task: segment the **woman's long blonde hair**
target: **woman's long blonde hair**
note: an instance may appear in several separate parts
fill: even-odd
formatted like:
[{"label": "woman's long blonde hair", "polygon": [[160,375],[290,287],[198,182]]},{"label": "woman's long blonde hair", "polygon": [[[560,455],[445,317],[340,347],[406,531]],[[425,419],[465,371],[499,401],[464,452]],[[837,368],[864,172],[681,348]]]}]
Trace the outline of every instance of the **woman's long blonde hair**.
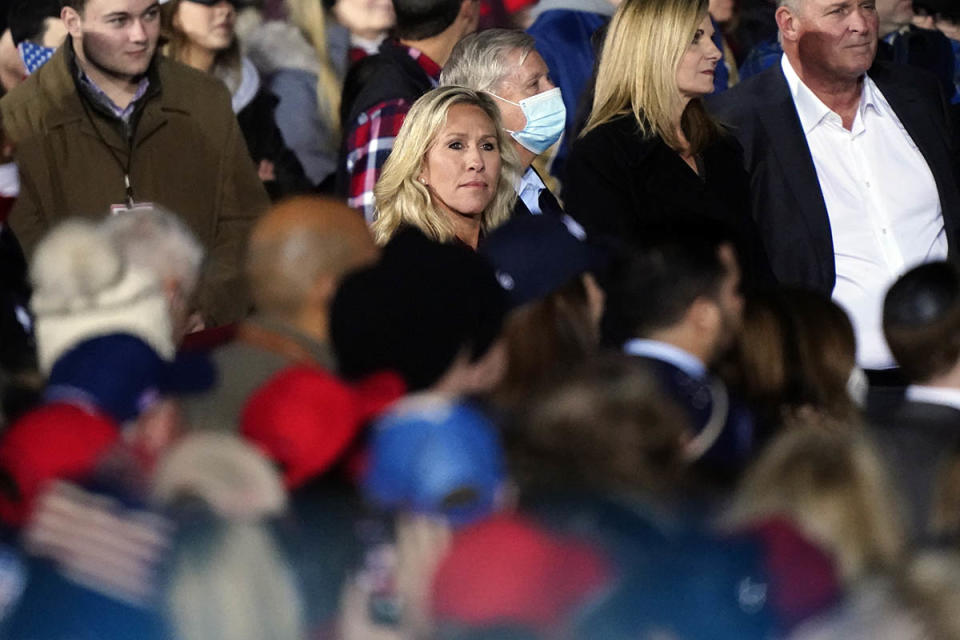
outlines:
[{"label": "woman's long blonde hair", "polygon": [[676,128],[676,112],[680,105],[681,97],[676,78],[679,65],[708,9],[708,0],[623,0],[611,21],[603,45],[598,68],[593,106],[582,135],[619,116],[632,113],[642,134],[646,136],[658,136],[673,149],[699,153],[716,137],[719,129],[698,98],[691,100],[681,115],[681,127],[687,139],[687,145],[679,138]]},{"label": "woman's long blonde hair", "polygon": [[885,467],[875,448],[859,430],[848,425],[805,423],[800,419],[797,424],[779,434],[768,446],[746,474],[723,520],[728,527],[737,529],[768,518],[780,516],[790,519],[813,541],[833,555],[842,578],[849,583],[871,572],[894,569],[904,557],[906,534]]},{"label": "woman's long blonde hair", "polygon": [[414,226],[436,241],[449,242],[455,238],[455,230],[450,218],[433,203],[429,190],[417,180],[422,170],[426,155],[446,121],[449,110],[455,105],[467,105],[479,107],[494,123],[501,162],[501,170],[495,195],[482,216],[481,228],[485,233],[505,222],[510,216],[516,197],[514,185],[519,165],[515,150],[502,128],[498,107],[487,94],[458,86],[447,86],[431,90],[415,102],[405,119],[374,190],[378,216],[371,228],[378,244],[385,244],[402,224]]},{"label": "woman's long blonde hair", "polygon": [[340,134],[340,119],[339,114],[342,90],[342,80],[336,72],[330,58],[327,39],[327,11],[320,0],[285,0],[290,22],[300,29],[314,49],[318,62],[316,92],[319,117],[327,124],[331,133]]}]

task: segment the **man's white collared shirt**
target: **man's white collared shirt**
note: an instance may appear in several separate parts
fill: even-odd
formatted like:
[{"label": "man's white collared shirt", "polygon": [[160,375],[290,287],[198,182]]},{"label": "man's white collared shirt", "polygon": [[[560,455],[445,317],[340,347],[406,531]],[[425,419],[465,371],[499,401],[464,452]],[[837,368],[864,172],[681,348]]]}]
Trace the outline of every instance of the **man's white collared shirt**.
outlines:
[{"label": "man's white collared shirt", "polygon": [[784,54],[781,63],[812,157],[828,214],[835,256],[836,282],[832,297],[849,315],[857,335],[857,360],[862,368],[881,369],[896,366],[882,333],[882,306],[886,291],[899,275],[920,263],[947,258],[947,242],[937,185],[926,161],[889,104],[870,77],[865,74],[860,102],[851,130],[844,129],[840,116],[828,108],[801,80]]}]

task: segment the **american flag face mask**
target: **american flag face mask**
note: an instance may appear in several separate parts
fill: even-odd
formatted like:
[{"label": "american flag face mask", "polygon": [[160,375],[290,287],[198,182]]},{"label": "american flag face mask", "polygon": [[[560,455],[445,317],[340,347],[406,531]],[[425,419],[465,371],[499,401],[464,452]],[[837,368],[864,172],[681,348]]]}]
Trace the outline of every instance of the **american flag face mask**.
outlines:
[{"label": "american flag face mask", "polygon": [[27,41],[23,41],[18,46],[18,51],[26,69],[27,75],[31,75],[50,60],[56,51],[56,48],[47,47]]}]

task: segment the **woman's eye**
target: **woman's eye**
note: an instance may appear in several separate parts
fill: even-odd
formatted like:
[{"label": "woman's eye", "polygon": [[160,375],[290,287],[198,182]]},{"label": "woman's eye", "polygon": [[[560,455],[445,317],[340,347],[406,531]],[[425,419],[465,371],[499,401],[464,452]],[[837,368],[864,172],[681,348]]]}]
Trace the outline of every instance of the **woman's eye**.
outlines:
[{"label": "woman's eye", "polygon": [[486,151],[495,151],[497,146],[493,143],[489,142],[482,144],[482,149]]},{"label": "woman's eye", "polygon": [[457,141],[449,143],[448,148],[455,150],[460,150],[463,148],[463,144],[460,142]]}]

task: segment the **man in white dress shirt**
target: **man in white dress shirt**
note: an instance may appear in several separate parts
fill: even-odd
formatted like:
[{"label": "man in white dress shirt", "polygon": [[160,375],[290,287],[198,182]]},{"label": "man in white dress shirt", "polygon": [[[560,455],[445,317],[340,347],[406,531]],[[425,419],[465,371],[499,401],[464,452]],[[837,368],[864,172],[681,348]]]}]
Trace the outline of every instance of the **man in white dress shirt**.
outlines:
[{"label": "man in white dress shirt", "polygon": [[711,106],[730,125],[745,149],[745,162],[752,179],[754,212],[777,278],[783,283],[802,284],[827,292],[849,313],[857,334],[859,364],[869,371],[887,370],[896,366],[882,335],[882,296],[901,273],[920,263],[944,259],[955,242],[960,200],[954,169],[956,155],[946,111],[935,78],[915,69],[874,62],[878,37],[878,17],[874,0],[780,0],[776,16],[784,51],[781,63],[717,98]]}]

